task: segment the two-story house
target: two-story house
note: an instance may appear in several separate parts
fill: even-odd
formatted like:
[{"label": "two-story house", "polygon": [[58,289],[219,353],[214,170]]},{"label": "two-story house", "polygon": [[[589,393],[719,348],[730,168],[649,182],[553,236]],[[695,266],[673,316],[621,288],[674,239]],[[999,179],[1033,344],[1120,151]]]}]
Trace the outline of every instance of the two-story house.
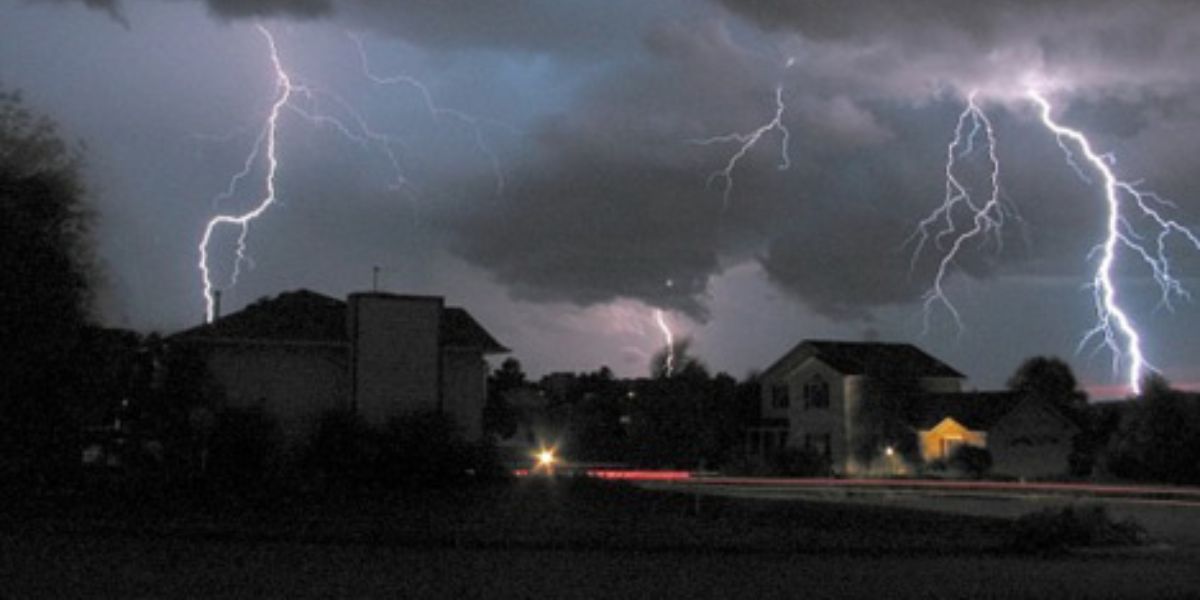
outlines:
[{"label": "two-story house", "polygon": [[757,439],[759,450],[768,452],[779,447],[809,447],[823,453],[837,472],[850,473],[859,471],[853,446],[859,438],[859,414],[868,398],[876,402],[883,401],[882,394],[905,395],[916,392],[942,393],[959,391],[964,375],[911,344],[823,341],[808,340],[797,345],[761,374],[763,424],[750,436]]},{"label": "two-story house", "polygon": [[345,302],[303,289],[260,301],[241,310],[166,338],[170,347],[192,352],[201,360],[228,407],[259,407],[275,417],[290,440],[303,436],[319,414],[332,409],[353,409],[369,424],[382,425],[391,418],[409,412],[436,410],[452,416],[464,434],[472,439],[482,436],[482,415],[486,394],[487,354],[508,352],[465,309],[446,306],[442,297],[403,295],[376,292],[351,294]]},{"label": "two-story house", "polygon": [[1079,427],[1048,402],[1009,392],[962,392],[963,374],[911,344],[866,342],[804,341],[782,356],[761,375],[761,422],[747,433],[751,452],[767,454],[784,447],[810,448],[824,455],[836,473],[905,472],[908,468],[946,460],[963,444],[987,449],[993,455],[993,471],[1016,476],[1058,475],[1067,471],[1067,458]]}]

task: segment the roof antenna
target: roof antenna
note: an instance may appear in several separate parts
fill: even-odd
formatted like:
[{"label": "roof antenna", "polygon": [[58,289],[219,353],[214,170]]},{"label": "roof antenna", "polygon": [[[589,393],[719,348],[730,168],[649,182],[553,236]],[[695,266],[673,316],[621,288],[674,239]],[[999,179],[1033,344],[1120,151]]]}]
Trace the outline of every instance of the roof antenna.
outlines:
[{"label": "roof antenna", "polygon": [[372,266],[372,291],[377,292],[379,291],[378,287],[380,268],[379,266]]}]

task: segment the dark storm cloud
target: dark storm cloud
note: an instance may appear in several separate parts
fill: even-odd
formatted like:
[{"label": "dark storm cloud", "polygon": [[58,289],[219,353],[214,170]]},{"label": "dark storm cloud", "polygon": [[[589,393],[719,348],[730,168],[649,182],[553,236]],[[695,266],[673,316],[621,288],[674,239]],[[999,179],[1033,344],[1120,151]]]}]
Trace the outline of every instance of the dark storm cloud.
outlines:
[{"label": "dark storm cloud", "polygon": [[[306,18],[311,18],[330,14],[333,8],[332,0],[203,0],[212,14],[224,18],[232,18],[284,16]],[[40,0],[45,2],[62,3],[79,2],[90,8],[104,11],[124,24],[130,25],[122,10],[123,0]]]},{"label": "dark storm cloud", "polygon": [[979,3],[950,0],[829,2],[824,1],[772,2],[761,0],[719,0],[723,6],[772,33],[800,35],[795,47],[814,58],[842,67],[854,66],[864,85],[891,92],[920,95],[939,85],[959,86],[959,90],[1030,84],[1024,79],[1032,73],[1059,87],[1083,93],[1110,88],[1133,90],[1144,85],[1168,86],[1195,82],[1194,57],[1200,46],[1200,15],[1188,0],[1159,0],[1133,3],[1116,0],[1056,0]]},{"label": "dark storm cloud", "polygon": [[[700,320],[707,318],[704,297],[710,278],[719,273],[726,234],[719,191],[706,188],[705,177],[720,164],[703,159],[687,139],[726,131],[712,128],[711,115],[724,114],[717,122],[744,127],[772,111],[772,91],[754,57],[738,49],[723,26],[712,21],[685,26],[678,22],[664,22],[646,34],[640,60],[613,69],[585,85],[565,112],[541,119],[532,133],[537,147],[532,160],[511,177],[515,185],[495,203],[475,202],[459,213],[446,216],[444,223],[455,232],[455,252],[492,272],[520,297],[541,300],[565,300],[584,305],[626,297],[680,310]],[[748,158],[740,174],[753,182],[759,157]],[[742,105],[750,90],[761,96],[757,106]],[[713,89],[711,77],[722,77],[727,85]]]},{"label": "dark storm cloud", "polygon": [[644,24],[658,15],[669,14],[680,5],[676,1],[646,2],[639,0],[610,0],[605,2],[548,0],[496,1],[458,0],[431,1],[425,0],[347,0],[338,3],[337,8],[350,26],[396,36],[422,46],[445,49],[494,49],[545,53],[560,57],[607,52],[636,40]]},{"label": "dark storm cloud", "polygon": [[[356,30],[367,30],[384,35],[398,37],[416,45],[445,50],[485,49],[542,53],[559,57],[600,54],[635,40],[642,25],[660,16],[670,14],[680,5],[675,2],[646,3],[639,0],[613,0],[605,2],[565,2],[558,0],[495,1],[457,0],[193,0],[203,2],[214,16],[225,19],[280,17],[307,19],[326,17],[335,18],[338,25]],[[91,8],[102,10],[125,23],[121,0],[40,0],[48,2],[79,2]]]},{"label": "dark storm cloud", "polygon": [[332,0],[206,0],[207,5],[213,14],[227,18],[262,17],[281,15],[306,18],[317,17],[331,13],[333,9]]},{"label": "dark storm cloud", "polygon": [[[1200,55],[1200,12],[1184,1],[1069,0],[983,3],[941,0],[643,2],[352,0],[206,0],[211,13],[225,19],[260,16],[324,17],[333,25],[401,40],[435,58],[452,53],[457,61],[548,58],[545,84],[554,87],[554,101],[532,107],[521,149],[501,156],[509,188],[497,199],[492,179],[463,174],[454,158],[438,158],[442,181],[422,182],[454,199],[430,210],[455,254],[485,269],[520,298],[587,305],[627,297],[705,317],[708,285],[726,266],[757,259],[773,283],[822,315],[835,319],[868,320],[882,307],[912,304],[927,286],[937,254],[927,251],[910,277],[906,238],[919,219],[940,203],[946,146],[965,93],[977,88],[999,131],[1003,190],[1029,223],[1028,246],[1019,226],[1009,229],[1002,252],[990,246],[968,253],[954,265],[955,277],[990,278],[1031,271],[1052,275],[1080,274],[1100,222],[1094,195],[1062,161],[1062,154],[1019,95],[1032,78],[1056,91],[1063,120],[1089,130],[1106,149],[1119,144],[1150,158],[1121,163],[1173,198],[1193,194],[1186,157],[1176,153],[1200,133],[1195,57]],[[776,86],[782,87],[792,139],[790,170],[779,171],[779,133],[771,132],[738,163],[729,207],[704,180],[737,149],[731,144],[699,146],[688,140],[751,130],[771,119]],[[478,72],[480,95],[487,93],[498,75]],[[116,2],[86,0],[90,6],[116,11]],[[498,94],[494,101],[501,115],[509,100]],[[312,178],[332,182],[317,165]]]}]

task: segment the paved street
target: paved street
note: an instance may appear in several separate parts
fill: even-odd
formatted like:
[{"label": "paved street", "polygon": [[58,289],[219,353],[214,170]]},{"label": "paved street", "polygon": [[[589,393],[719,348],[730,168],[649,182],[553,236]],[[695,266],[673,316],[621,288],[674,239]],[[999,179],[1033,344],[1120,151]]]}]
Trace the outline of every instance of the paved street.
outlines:
[{"label": "paved street", "polygon": [[861,479],[795,478],[762,478],[698,476],[688,478],[670,477],[659,480],[648,477],[637,482],[641,487],[705,495],[786,501],[798,499],[870,505],[886,505],[939,512],[1006,517],[1015,517],[1047,508],[1056,508],[1078,503],[1104,505],[1115,519],[1133,518],[1143,525],[1153,540],[1177,546],[1200,547],[1200,489],[1157,486],[1113,485],[1074,483],[1043,483]]}]

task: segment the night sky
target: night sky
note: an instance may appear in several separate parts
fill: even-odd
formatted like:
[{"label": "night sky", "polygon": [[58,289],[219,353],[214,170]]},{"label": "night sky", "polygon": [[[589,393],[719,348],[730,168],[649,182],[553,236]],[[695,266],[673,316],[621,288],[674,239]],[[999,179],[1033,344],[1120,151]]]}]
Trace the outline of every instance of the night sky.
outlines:
[{"label": "night sky", "polygon": [[[488,1],[212,0],[0,0],[0,83],[88,146],[86,177],[97,216],[97,252],[104,266],[99,312],[108,325],[169,332],[199,323],[205,314],[196,246],[211,216],[250,209],[263,196],[263,163],[256,163],[228,198],[219,198],[243,165],[279,93],[261,23],[274,35],[283,66],[310,94],[282,112],[278,126],[278,202],[251,226],[240,281],[224,293],[225,313],[265,296],[303,287],[338,297],[371,287],[373,265],[385,291],[437,294],[467,308],[535,374],[609,366],[620,375],[643,375],[663,340],[653,318],[656,307],[708,366],[740,376],[765,367],[802,338],[913,341],[968,374],[971,387],[998,387],[1028,355],[1063,356],[1096,396],[1110,396],[1116,383],[1108,351],[1075,347],[1094,322],[1089,251],[1105,232],[1102,190],[1078,177],[1022,92],[1034,84],[1054,102],[1056,119],[1085,132],[1098,150],[1115,156],[1117,173],[1177,203],[1167,214],[1200,229],[1200,7],[1189,1],[1060,0],[983,3],[960,2],[697,0]],[[909,234],[943,200],[948,142],[971,91],[995,127],[1003,199],[1018,211],[997,240],[967,247],[945,283],[966,328],[939,309],[922,335],[922,295],[931,285],[937,253],[926,253],[910,267]],[[1143,334],[1148,359],[1176,384],[1200,383],[1200,305],[1179,300],[1173,313],[1159,306],[1160,291],[1145,266],[1126,258],[1116,268],[1122,299]],[[738,149],[739,143],[695,144],[711,136],[752,132],[775,116],[778,88],[790,137],[784,170],[779,128],[768,131],[737,163],[727,204],[718,172]],[[1176,237],[1166,247],[1183,286],[1200,291],[1200,254]],[[237,235],[227,228],[213,240],[216,285],[228,288]],[[350,108],[390,144],[348,139],[328,122],[304,119],[319,112],[356,127]],[[357,38],[374,76],[407,76],[423,82],[439,111],[433,112],[415,85],[376,85],[364,73]],[[964,179],[984,182],[983,162],[962,159]]]}]

